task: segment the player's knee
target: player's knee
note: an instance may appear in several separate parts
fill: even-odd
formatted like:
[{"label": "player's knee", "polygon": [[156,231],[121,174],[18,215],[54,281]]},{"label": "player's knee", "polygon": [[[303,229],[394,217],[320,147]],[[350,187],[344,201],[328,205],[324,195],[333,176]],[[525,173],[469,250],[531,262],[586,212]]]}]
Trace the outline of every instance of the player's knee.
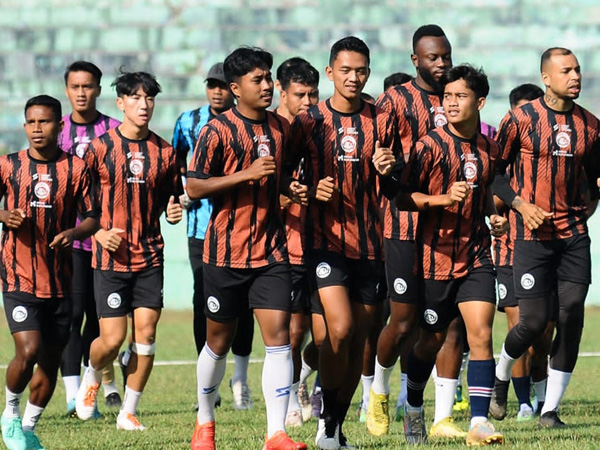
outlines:
[{"label": "player's knee", "polygon": [[144,344],[136,342],[135,341],[132,345],[132,352],[136,353],[137,355],[144,356],[153,356],[155,353],[156,344],[153,342],[149,344]]},{"label": "player's knee", "polygon": [[329,339],[333,348],[335,350],[349,344],[351,340],[352,336],[352,322],[337,323],[332,325],[328,328]]},{"label": "player's knee", "polygon": [[37,361],[39,353],[39,343],[33,342],[26,342],[17,348],[15,359],[18,363],[24,367],[33,367]]}]

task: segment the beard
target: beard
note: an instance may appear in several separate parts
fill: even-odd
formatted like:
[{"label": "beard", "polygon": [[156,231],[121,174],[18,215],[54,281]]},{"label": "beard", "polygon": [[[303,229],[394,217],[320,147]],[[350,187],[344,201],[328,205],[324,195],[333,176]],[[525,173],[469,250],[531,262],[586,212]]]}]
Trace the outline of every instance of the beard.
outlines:
[{"label": "beard", "polygon": [[436,80],[431,73],[426,70],[419,67],[417,70],[422,79],[432,88],[435,93],[441,93],[444,89],[444,85],[441,80]]}]

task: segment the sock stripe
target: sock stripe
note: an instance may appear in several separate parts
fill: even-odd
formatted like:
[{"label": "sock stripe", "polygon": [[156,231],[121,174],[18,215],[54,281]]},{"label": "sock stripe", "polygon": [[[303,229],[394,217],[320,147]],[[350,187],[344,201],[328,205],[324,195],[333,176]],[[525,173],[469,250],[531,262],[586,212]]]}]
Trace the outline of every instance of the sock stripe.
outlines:
[{"label": "sock stripe", "polygon": [[220,356],[216,355],[210,348],[209,346],[205,344],[204,349],[208,355],[210,357],[216,361],[218,361],[226,358],[227,354]]},{"label": "sock stripe", "polygon": [[470,385],[469,390],[469,395],[472,396],[487,397],[491,398],[492,396],[493,389],[492,389],[485,387],[473,386],[472,388]]},{"label": "sock stripe", "polygon": [[424,390],[427,384],[427,381],[421,382],[415,382],[407,378],[407,386],[409,389],[416,390]]},{"label": "sock stripe", "polygon": [[265,346],[265,352],[271,354],[282,353],[286,352],[291,351],[291,344],[286,344],[288,345],[278,346]]}]

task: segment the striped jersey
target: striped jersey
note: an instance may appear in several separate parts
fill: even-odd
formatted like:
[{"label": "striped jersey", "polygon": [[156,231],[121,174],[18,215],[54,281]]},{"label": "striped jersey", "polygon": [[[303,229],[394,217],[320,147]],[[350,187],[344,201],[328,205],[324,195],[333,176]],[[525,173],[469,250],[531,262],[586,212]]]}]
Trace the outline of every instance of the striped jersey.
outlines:
[{"label": "striped jersey", "polygon": [[[416,142],[434,128],[446,124],[447,120],[442,105],[442,94],[429,92],[419,87],[413,79],[404,84],[390,88],[379,97],[376,104],[394,117],[397,124],[405,159],[408,160],[410,153]],[[418,213],[397,210],[395,202],[382,197],[382,208],[384,216],[384,237],[388,239],[414,240],[416,236]]]},{"label": "striped jersey", "polygon": [[93,239],[92,267],[96,269],[119,272],[137,272],[162,265],[164,242],[161,232],[159,219],[166,209],[170,196],[175,196],[176,202],[182,193],[181,179],[174,151],[170,144],[151,131],[144,140],[134,140],[124,137],[116,127],[91,142],[84,156],[90,168],[100,212],[100,225],[105,229],[119,228],[126,231],[120,236],[124,239],[117,251],[111,253],[103,249],[97,241]]},{"label": "striped jersey", "polygon": [[[86,149],[88,144],[95,138],[120,125],[120,121],[98,112],[97,119],[90,123],[78,123],[73,120],[71,115],[65,115],[62,119],[64,126],[58,138],[58,146],[64,151],[82,158]],[[73,248],[88,251],[92,251],[92,243],[91,238],[86,238],[84,241],[73,241]]]},{"label": "striped jersey", "polygon": [[232,108],[209,122],[202,130],[188,170],[188,177],[202,179],[227,176],[249,168],[256,159],[273,155],[277,168],[276,173],[260,180],[245,183],[213,198],[213,209],[205,237],[203,258],[205,263],[221,267],[253,269],[288,260],[285,231],[280,212],[279,189],[283,152],[288,144],[290,126],[287,120],[268,110],[263,121],[251,120],[241,115],[236,108]]},{"label": "striped jersey", "polygon": [[26,217],[18,229],[3,227],[0,265],[3,292],[19,292],[31,294],[38,298],[61,298],[69,295],[71,288],[72,262],[70,250],[55,250],[48,247],[58,233],[75,227],[78,212],[83,218],[97,216],[93,206],[90,174],[84,161],[61,151],[56,159],[49,161],[42,161],[32,158],[27,150],[0,156],[0,195],[4,200],[4,209],[8,211],[19,208],[24,211]]}]

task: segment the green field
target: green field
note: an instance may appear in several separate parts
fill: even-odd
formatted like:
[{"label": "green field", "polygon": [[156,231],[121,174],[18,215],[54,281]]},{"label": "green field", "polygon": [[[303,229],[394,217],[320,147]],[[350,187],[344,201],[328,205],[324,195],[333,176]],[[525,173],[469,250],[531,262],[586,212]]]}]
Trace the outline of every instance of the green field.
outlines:
[{"label": "green field", "polygon": [[[195,364],[156,366],[140,404],[140,419],[149,428],[143,433],[116,431],[114,413],[99,405],[104,417],[96,421],[84,422],[63,417],[65,405],[63,386],[60,380],[56,393],[38,426],[37,432],[47,449],[94,449],[188,449],[195,419]],[[580,358],[561,410],[561,418],[571,426],[562,431],[538,430],[536,423],[517,423],[515,419],[517,404],[511,388],[509,399],[509,417],[495,426],[505,434],[508,447],[519,449],[569,449],[576,450],[600,448],[600,390],[597,382],[600,378],[600,357],[589,356]],[[260,387],[261,363],[250,364],[250,385],[255,406],[252,411],[234,411],[231,405],[231,395],[227,383],[233,368],[230,364],[222,389],[223,407],[217,410],[217,443],[220,449],[261,449],[266,428],[264,409]],[[157,361],[195,360],[195,356],[191,328],[191,311],[165,311],[159,329],[157,352]],[[355,413],[359,399],[356,395],[345,430],[351,442],[359,445],[361,449],[406,448],[401,424],[393,422],[390,435],[382,438],[372,438],[358,421]],[[586,325],[580,352],[600,352],[600,308],[587,308]],[[3,313],[0,322],[0,365],[5,366],[12,356],[13,346]],[[309,448],[314,448],[314,435],[317,423],[313,420],[299,429],[290,430],[291,436],[309,443]],[[504,316],[498,315],[495,329],[495,348],[497,353],[506,329]],[[432,441],[428,447],[439,449],[464,447],[464,442]],[[426,392],[426,414],[430,420],[433,414],[432,387],[430,383]],[[262,359],[263,348],[257,333],[253,358]],[[467,428],[467,413],[456,414],[456,420],[460,426]],[[393,389],[393,397],[398,391],[399,371]],[[0,373],[4,379],[4,368]]]}]

